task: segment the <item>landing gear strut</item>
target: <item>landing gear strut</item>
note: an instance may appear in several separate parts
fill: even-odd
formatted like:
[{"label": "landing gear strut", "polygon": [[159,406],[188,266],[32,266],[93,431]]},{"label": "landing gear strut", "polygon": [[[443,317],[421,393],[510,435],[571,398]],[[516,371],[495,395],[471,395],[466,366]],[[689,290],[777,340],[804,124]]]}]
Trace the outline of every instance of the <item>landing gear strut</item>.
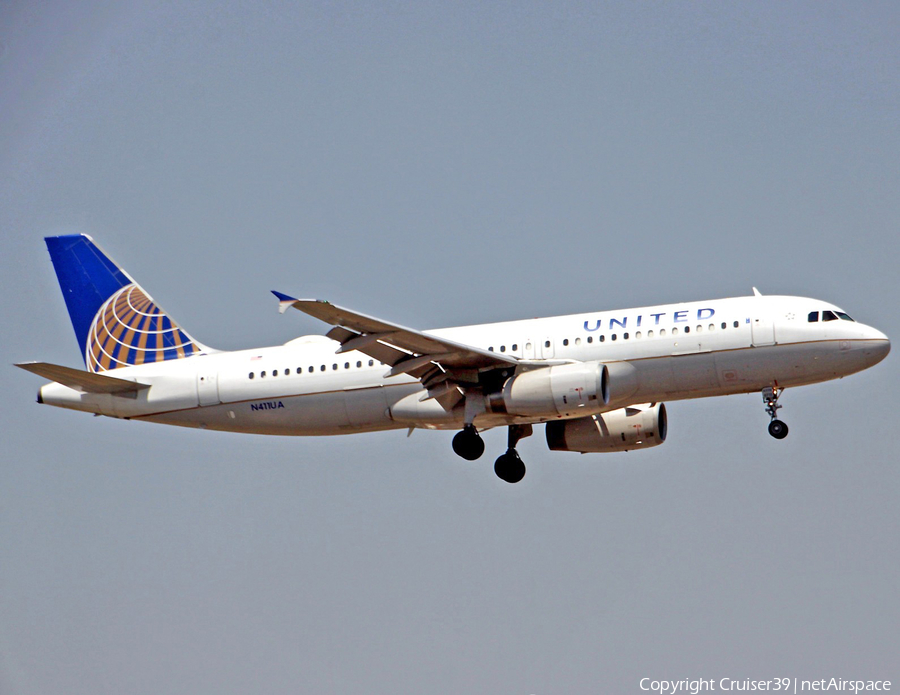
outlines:
[{"label": "landing gear strut", "polygon": [[526,469],[515,447],[519,440],[532,434],[533,430],[532,425],[510,425],[508,433],[508,450],[496,460],[494,467],[496,475],[504,481],[512,484],[521,481],[526,473]]},{"label": "landing gear strut", "polygon": [[769,434],[776,439],[782,439],[786,437],[788,433],[788,425],[776,418],[777,412],[782,406],[778,404],[778,400],[784,389],[777,387],[767,387],[762,390],[762,396],[763,400],[766,405],[766,413],[770,415],[771,420],[768,429]]},{"label": "landing gear strut", "polygon": [[463,430],[455,435],[452,441],[452,446],[455,453],[466,460],[473,461],[481,457],[485,449],[485,445],[473,424],[467,424]]}]

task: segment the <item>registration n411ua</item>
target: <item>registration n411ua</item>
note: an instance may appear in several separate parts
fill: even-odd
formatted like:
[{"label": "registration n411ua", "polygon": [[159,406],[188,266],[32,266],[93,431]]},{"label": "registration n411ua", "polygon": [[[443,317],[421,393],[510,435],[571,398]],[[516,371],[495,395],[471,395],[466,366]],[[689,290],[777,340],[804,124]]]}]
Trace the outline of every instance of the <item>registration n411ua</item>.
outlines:
[{"label": "registration n411ua", "polygon": [[37,402],[112,417],[216,430],[275,435],[328,435],[412,428],[457,430],[452,449],[464,459],[477,460],[485,450],[479,430],[508,427],[508,445],[493,466],[500,479],[515,484],[526,472],[515,446],[543,423],[549,449],[583,453],[625,451],[661,445],[667,435],[666,401],[754,392],[761,393],[772,437],[784,439],[789,428],[778,416],[783,389],[839,378],[875,365],[887,356],[891,343],[881,331],[858,322],[833,304],[803,297],[753,295],[742,297],[421,331],[346,309],[321,300],[300,299],[275,291],[281,312],[295,308],[332,326],[326,335],[303,336],[280,346],[221,352],[201,344],[175,323],[136,282],[86,235],[48,237],[46,241],[85,363],[86,371],[37,361],[16,365],[52,381],[40,388]]}]

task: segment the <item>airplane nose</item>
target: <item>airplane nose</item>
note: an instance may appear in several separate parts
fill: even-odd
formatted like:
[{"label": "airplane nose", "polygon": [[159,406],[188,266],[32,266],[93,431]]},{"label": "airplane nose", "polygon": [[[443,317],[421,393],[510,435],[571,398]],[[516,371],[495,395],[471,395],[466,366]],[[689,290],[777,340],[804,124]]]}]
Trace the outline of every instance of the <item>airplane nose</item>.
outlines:
[{"label": "airplane nose", "polygon": [[866,360],[869,366],[874,365],[881,361],[889,354],[891,347],[890,341],[886,335],[874,328],[870,328],[867,338],[867,345],[865,349]]},{"label": "airplane nose", "polygon": [[885,339],[876,341],[871,350],[873,359],[872,365],[881,361],[889,354],[891,347],[890,340],[886,338]]}]

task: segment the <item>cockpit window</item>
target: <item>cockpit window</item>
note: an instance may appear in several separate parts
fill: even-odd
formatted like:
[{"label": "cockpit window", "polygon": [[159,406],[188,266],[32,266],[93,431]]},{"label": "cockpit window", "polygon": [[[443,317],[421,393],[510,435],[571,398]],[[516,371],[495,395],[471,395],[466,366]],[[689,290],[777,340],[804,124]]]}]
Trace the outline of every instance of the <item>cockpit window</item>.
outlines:
[{"label": "cockpit window", "polygon": [[[821,321],[832,321],[840,319],[855,322],[846,312],[826,310],[821,313]],[[820,312],[813,311],[808,314],[808,322],[814,323],[819,321]]]}]

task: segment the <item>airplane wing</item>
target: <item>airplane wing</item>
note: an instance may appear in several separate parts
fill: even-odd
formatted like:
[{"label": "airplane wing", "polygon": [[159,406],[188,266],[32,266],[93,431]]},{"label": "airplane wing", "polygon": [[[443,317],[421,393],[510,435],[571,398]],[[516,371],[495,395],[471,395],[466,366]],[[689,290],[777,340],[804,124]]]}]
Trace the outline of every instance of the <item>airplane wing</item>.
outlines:
[{"label": "airplane wing", "polygon": [[129,393],[134,394],[141,390],[150,388],[150,385],[119,378],[89,372],[44,362],[28,362],[15,364],[18,367],[53,381],[85,393],[103,393],[124,395]]},{"label": "airplane wing", "polygon": [[443,407],[450,409],[462,398],[460,384],[479,383],[478,373],[482,371],[506,367],[515,369],[521,362],[517,358],[449,340],[352,311],[323,300],[298,299],[273,291],[279,302],[279,309],[282,313],[292,307],[334,326],[326,335],[341,344],[340,353],[357,350],[391,366],[388,376],[407,374],[420,379],[429,392],[423,400],[435,397]]}]

